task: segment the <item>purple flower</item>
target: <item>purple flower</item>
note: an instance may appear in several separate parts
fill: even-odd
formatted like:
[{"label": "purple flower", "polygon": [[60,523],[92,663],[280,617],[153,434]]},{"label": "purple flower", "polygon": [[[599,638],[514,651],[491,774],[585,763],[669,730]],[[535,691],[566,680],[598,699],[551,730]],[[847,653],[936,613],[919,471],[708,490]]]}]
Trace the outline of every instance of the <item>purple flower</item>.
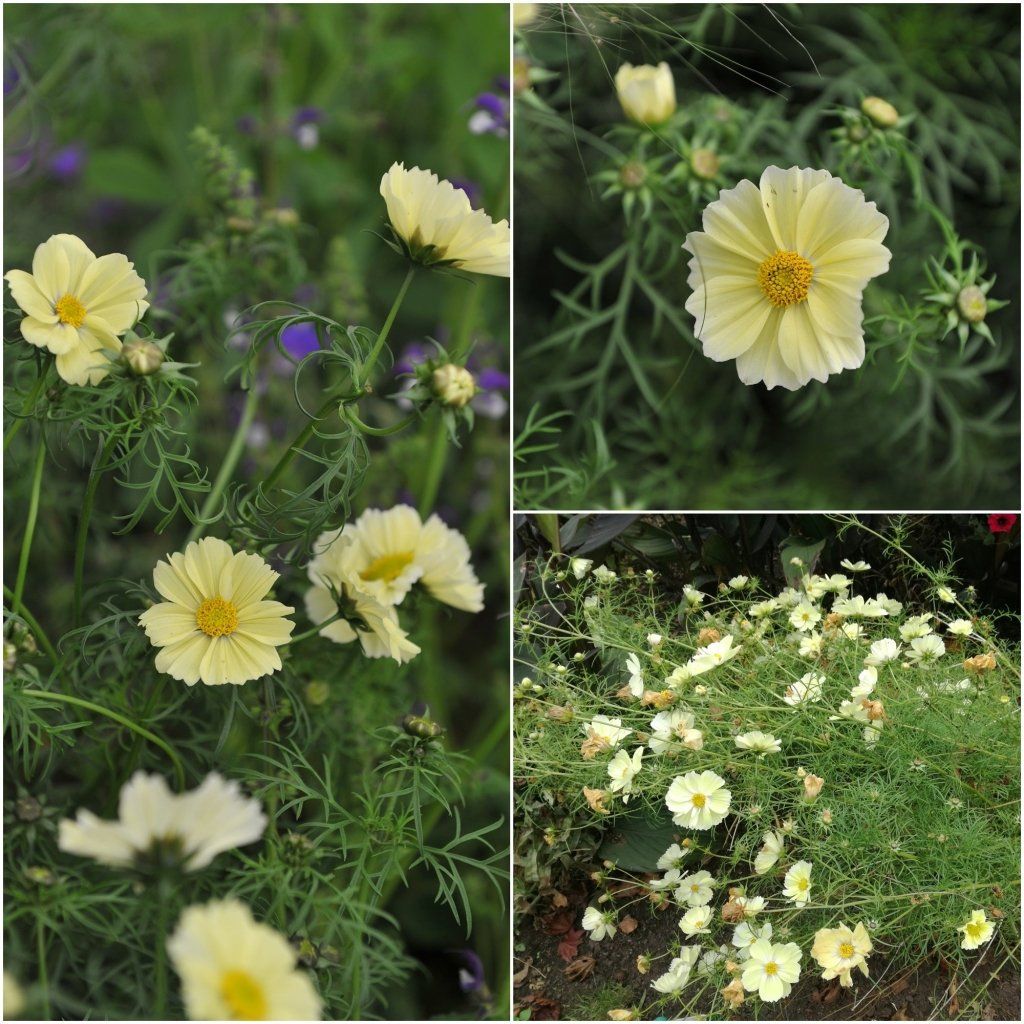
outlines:
[{"label": "purple flower", "polygon": [[281,333],[280,337],[282,345],[287,352],[297,361],[315,351],[319,351],[321,347],[315,323],[309,322],[301,322],[289,325]]},{"label": "purple flower", "polygon": [[13,64],[5,63],[3,70],[3,95],[6,97],[15,91],[20,81],[20,75],[17,69]]},{"label": "purple flower", "polygon": [[497,83],[503,94],[488,91],[480,94],[473,101],[474,112],[469,119],[468,127],[473,134],[491,134],[501,137],[507,137],[509,130],[509,98],[508,81],[499,79]]},{"label": "purple flower", "polygon": [[462,949],[455,951],[457,957],[462,961],[463,965],[459,971],[459,982],[461,990],[466,993],[479,991],[485,984],[486,980],[482,962],[478,955],[472,949]]},{"label": "purple flower", "polygon": [[470,201],[471,206],[475,209],[480,208],[482,193],[480,186],[476,183],[468,179],[455,178],[451,178],[450,181],[455,188],[465,192]]},{"label": "purple flower", "polygon": [[392,368],[395,376],[414,373],[416,366],[430,358],[434,353],[434,349],[421,342],[415,341],[405,346]]},{"label": "purple flower", "polygon": [[64,183],[70,183],[80,175],[84,167],[87,157],[87,152],[83,143],[73,142],[55,151],[49,161],[49,172],[58,180]]},{"label": "purple flower", "polygon": [[504,390],[508,390],[510,386],[510,378],[507,373],[499,369],[491,367],[484,367],[476,375],[476,380],[479,387],[486,391]]},{"label": "purple flower", "polygon": [[258,126],[257,118],[251,114],[245,114],[236,119],[236,129],[241,134],[251,136],[257,134]]},{"label": "purple flower", "polygon": [[303,106],[298,108],[293,116],[292,121],[293,127],[299,127],[306,124],[316,124],[323,120],[324,116],[324,111],[320,108],[312,106]]}]

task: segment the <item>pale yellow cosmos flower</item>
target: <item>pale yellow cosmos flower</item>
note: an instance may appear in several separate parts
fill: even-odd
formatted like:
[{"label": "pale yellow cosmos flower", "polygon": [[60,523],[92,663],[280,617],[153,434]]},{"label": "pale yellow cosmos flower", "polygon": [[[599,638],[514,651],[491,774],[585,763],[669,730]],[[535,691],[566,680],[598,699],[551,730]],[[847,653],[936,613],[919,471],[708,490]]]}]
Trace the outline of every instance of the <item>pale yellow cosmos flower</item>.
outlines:
[{"label": "pale yellow cosmos flower", "polygon": [[292,607],[264,599],[279,577],[259,555],[233,551],[227,543],[213,537],[189,544],[183,553],[170,554],[167,562],[159,561],[154,570],[154,586],[165,600],[144,612],[139,619],[153,645],[160,648],[155,664],[158,671],[165,672],[191,686],[200,681],[208,685],[241,684],[279,670],[282,664],[276,648],[287,643],[295,624],[285,617],[294,611]]},{"label": "pale yellow cosmos flower", "polygon": [[14,300],[27,315],[21,322],[21,332],[26,341],[55,355],[58,374],[68,383],[75,385],[97,384],[107,373],[110,365],[103,351],[117,354],[121,348],[121,337],[148,309],[146,286],[124,254],[110,254],[97,258],[79,237],[68,234],[55,234],[36,248],[31,273],[14,269],[5,275]]},{"label": "pale yellow cosmos flower", "polygon": [[859,367],[864,359],[862,293],[870,279],[887,272],[891,253],[882,243],[890,222],[860,193],[826,171],[770,166],[762,174],[759,186],[746,179],[704,209],[703,230],[689,233],[683,246],[691,255],[688,283],[692,291],[684,306],[695,319],[695,331],[706,356],[716,361],[735,360],[741,382],[795,390],[814,380],[825,382],[830,375]]},{"label": "pale yellow cosmos flower", "polygon": [[483,210],[474,210],[466,193],[429,171],[416,167],[409,169],[396,162],[381,179],[380,192],[385,201],[390,222],[395,233],[402,241],[407,254],[413,261],[428,265],[449,266],[476,273],[506,277],[510,276],[510,233],[507,219],[495,224]]},{"label": "pale yellow cosmos flower", "polygon": [[254,920],[249,909],[237,900],[229,899],[186,908],[167,944],[170,959],[181,980],[186,1013],[190,1020],[320,1020],[322,1006],[320,998],[308,973],[296,967],[296,954],[286,938],[268,926]]}]

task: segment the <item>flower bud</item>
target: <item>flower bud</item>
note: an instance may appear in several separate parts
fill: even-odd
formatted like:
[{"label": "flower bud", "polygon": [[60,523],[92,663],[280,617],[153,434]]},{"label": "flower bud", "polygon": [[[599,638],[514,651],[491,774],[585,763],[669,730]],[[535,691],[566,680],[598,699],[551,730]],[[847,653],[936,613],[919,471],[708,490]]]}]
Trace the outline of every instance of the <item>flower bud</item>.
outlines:
[{"label": "flower bud", "polygon": [[676,98],[674,81],[671,70],[666,62],[661,62],[657,66],[643,65],[635,67],[629,64],[621,65],[615,77],[616,92],[623,110],[627,117],[637,123],[650,126],[664,124],[676,110]]},{"label": "flower bud", "polygon": [[869,96],[861,102],[861,111],[878,127],[887,128],[895,126],[899,120],[899,114],[895,107],[887,101],[879,97]]},{"label": "flower bud", "polygon": [[408,735],[424,739],[433,739],[442,736],[444,732],[443,727],[425,717],[408,714],[402,720],[402,728]]},{"label": "flower bud", "polygon": [[164,361],[164,352],[157,344],[134,335],[122,346],[121,355],[123,359],[136,376],[148,376],[158,371]]},{"label": "flower bud", "polygon": [[619,182],[625,188],[631,190],[636,190],[642,187],[647,177],[647,170],[644,164],[638,161],[632,160],[621,166],[619,173]]},{"label": "flower bud", "polygon": [[964,319],[971,323],[978,323],[984,321],[987,311],[987,301],[984,292],[978,286],[969,286],[962,289],[957,296],[957,306]]},{"label": "flower bud", "polygon": [[706,148],[699,148],[694,150],[691,156],[691,167],[695,175],[706,180],[712,180],[717,176],[720,166],[719,158],[713,150]]},{"label": "flower bud", "polygon": [[810,802],[816,799],[820,792],[824,783],[824,779],[813,774],[807,774],[803,781],[804,787],[805,799]]},{"label": "flower bud", "polygon": [[432,376],[432,385],[435,395],[444,403],[456,408],[461,408],[468,404],[476,393],[476,383],[471,373],[464,367],[449,363],[435,369]]},{"label": "flower bud", "polygon": [[322,681],[313,681],[308,683],[305,689],[306,700],[313,706],[320,706],[326,702],[330,693],[330,689],[327,683]]}]

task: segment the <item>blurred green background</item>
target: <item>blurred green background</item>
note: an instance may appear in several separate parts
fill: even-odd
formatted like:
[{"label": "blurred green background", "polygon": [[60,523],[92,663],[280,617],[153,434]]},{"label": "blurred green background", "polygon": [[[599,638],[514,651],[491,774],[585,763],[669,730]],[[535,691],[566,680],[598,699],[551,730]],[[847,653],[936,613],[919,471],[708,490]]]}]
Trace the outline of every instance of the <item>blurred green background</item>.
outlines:
[{"label": "blurred green background", "polygon": [[[243,395],[234,375],[248,337],[233,333],[238,315],[258,302],[289,299],[341,322],[379,328],[405,274],[406,264],[375,235],[387,229],[378,182],[394,160],[427,168],[461,185],[495,220],[508,215],[509,149],[499,110],[508,101],[508,5],[217,5],[39,5],[4,7],[5,181],[4,268],[29,268],[35,247],[54,232],[77,233],[95,253],[125,252],[148,283],[153,306],[145,320],[159,334],[174,331],[170,357],[195,364],[198,400],[179,424],[197,462],[215,474],[239,418]],[[336,649],[323,651],[323,677],[343,685],[338,744],[364,751],[368,730],[395,722],[421,700],[447,728],[450,747],[474,755],[463,822],[467,830],[505,816],[507,805],[507,653],[504,612],[507,583],[508,283],[497,278],[462,279],[421,272],[413,284],[390,339],[397,361],[417,359],[432,339],[472,341],[470,364],[483,386],[474,431],[450,451],[436,510],[467,536],[488,607],[479,616],[451,615],[435,606],[417,608],[409,627],[425,651],[407,670],[363,659],[357,687]],[[507,916],[484,879],[468,875],[475,911],[472,937],[432,901],[431,879],[418,878],[391,903],[411,951],[425,968],[389,994],[388,1017],[482,1015],[507,1006]],[[94,448],[68,428],[47,431],[52,446],[24,601],[53,638],[68,629],[74,527]],[[182,546],[188,527],[181,517],[159,535],[153,510],[129,537],[114,537],[115,516],[131,513],[133,497],[107,475],[97,497],[85,577],[93,616],[111,578],[148,578],[157,559]],[[238,476],[244,481],[265,473],[305,422],[295,403],[294,365],[269,347],[260,360],[261,401]],[[211,196],[210,148],[202,155],[189,138],[197,126],[208,128],[252,175],[252,193],[261,211],[280,211],[279,225],[258,231],[224,222]],[[416,500],[424,469],[424,438],[414,430],[373,444],[371,468],[354,510]],[[37,431],[25,428],[5,454],[6,580],[14,579]],[[36,372],[9,296],[5,293],[5,407],[18,410]],[[480,955],[484,987],[459,987],[465,948]],[[324,377],[318,366],[304,368],[298,395],[311,408]],[[369,422],[388,421],[400,383],[395,377],[391,393],[363,409]],[[301,579],[278,586],[303,621]],[[498,111],[489,128],[470,119]]]}]

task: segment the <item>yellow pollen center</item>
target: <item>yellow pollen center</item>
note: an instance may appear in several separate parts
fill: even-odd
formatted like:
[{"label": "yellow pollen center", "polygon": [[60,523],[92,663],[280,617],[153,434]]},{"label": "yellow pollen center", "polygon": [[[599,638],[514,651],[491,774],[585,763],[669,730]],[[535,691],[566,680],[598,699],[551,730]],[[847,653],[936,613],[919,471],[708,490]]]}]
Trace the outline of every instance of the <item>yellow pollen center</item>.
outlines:
[{"label": "yellow pollen center", "polygon": [[803,301],[807,298],[813,272],[812,264],[795,252],[780,250],[760,263],[757,276],[759,286],[772,305],[779,307],[785,307]]},{"label": "yellow pollen center", "polygon": [[61,323],[78,328],[82,326],[87,314],[86,308],[79,299],[70,294],[65,294],[55,302],[55,312]]},{"label": "yellow pollen center", "polygon": [[979,923],[968,923],[966,927],[966,933],[972,938],[978,938],[981,936],[983,929],[983,924]]},{"label": "yellow pollen center", "polygon": [[853,956],[854,952],[854,948],[852,944],[847,942],[845,942],[840,945],[839,950],[840,956],[844,958],[849,958]]},{"label": "yellow pollen center", "polygon": [[805,891],[808,889],[809,883],[806,878],[801,878],[796,881],[796,887],[798,891]]},{"label": "yellow pollen center", "polygon": [[764,970],[767,975],[773,975],[777,974],[778,970],[778,965],[774,962],[768,962],[765,966]]},{"label": "yellow pollen center", "polygon": [[267,1000],[262,988],[247,972],[239,970],[229,970],[221,977],[220,993],[229,1010],[229,1018],[237,1020],[266,1020],[268,1011]]},{"label": "yellow pollen center", "polygon": [[413,560],[413,552],[400,552],[380,556],[372,561],[359,575],[363,580],[391,582],[398,578],[406,568]]},{"label": "yellow pollen center", "polygon": [[199,629],[209,636],[214,637],[226,636],[232,634],[238,626],[238,614],[235,605],[218,597],[203,602],[196,612],[196,623]]},{"label": "yellow pollen center", "polygon": [[706,803],[706,796],[699,793],[692,796],[692,803],[695,808],[703,808]]}]

